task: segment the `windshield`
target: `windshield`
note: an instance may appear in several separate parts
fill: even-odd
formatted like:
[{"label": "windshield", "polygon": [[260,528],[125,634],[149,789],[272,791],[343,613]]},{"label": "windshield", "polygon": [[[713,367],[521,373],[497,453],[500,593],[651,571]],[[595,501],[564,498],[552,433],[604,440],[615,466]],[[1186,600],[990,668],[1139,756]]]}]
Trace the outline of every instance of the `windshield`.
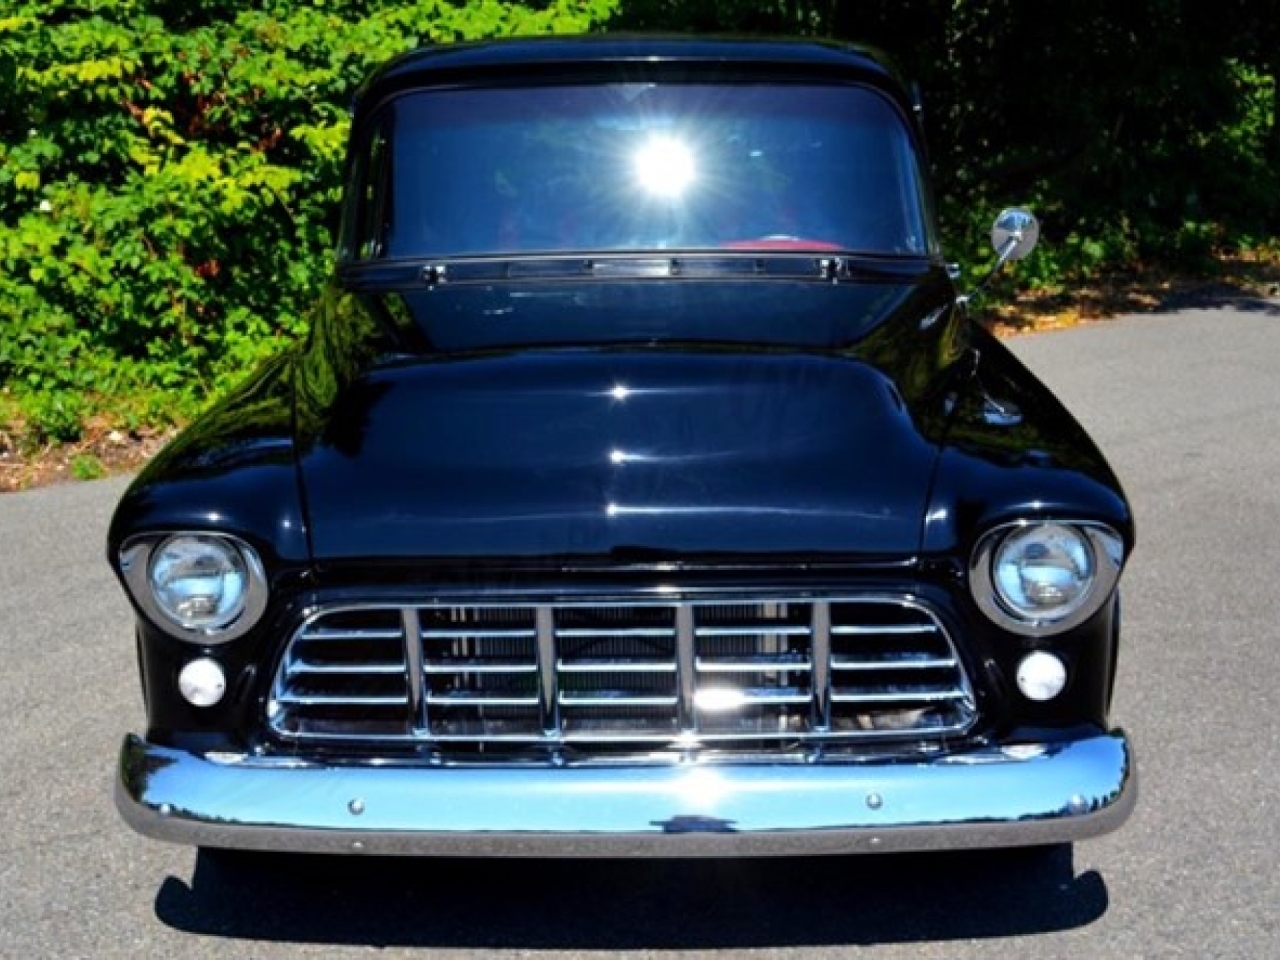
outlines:
[{"label": "windshield", "polygon": [[917,158],[901,115],[887,99],[869,88],[845,85],[619,83],[428,91],[402,96],[387,107],[357,167],[343,250],[344,259],[366,259],[664,251],[839,250],[885,255],[923,256],[932,252]]}]

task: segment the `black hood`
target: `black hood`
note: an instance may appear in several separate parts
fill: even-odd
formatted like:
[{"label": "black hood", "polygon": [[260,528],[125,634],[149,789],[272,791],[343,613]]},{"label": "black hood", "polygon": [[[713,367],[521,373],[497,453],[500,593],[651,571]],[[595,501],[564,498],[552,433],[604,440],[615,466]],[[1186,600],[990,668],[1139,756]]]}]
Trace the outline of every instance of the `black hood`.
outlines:
[{"label": "black hood", "polygon": [[316,560],[387,559],[760,556],[828,554],[845,558],[901,558],[916,553],[936,449],[919,433],[897,388],[886,375],[864,361],[830,354],[657,348],[531,349],[510,354],[417,360],[374,369],[346,388],[311,435],[298,438],[301,474]]}]

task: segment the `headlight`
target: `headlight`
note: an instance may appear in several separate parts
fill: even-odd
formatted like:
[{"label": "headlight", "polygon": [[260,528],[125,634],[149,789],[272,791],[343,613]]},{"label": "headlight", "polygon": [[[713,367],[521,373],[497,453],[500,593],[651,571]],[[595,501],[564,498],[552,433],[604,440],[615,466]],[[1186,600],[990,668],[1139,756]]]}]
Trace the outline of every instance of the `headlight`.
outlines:
[{"label": "headlight", "polygon": [[264,570],[255,550],[235,537],[205,533],[182,533],[163,537],[151,537],[130,541],[121,552],[121,565],[133,595],[148,614],[160,625],[181,638],[206,643],[225,642],[243,634],[257,622],[266,606],[267,590]]},{"label": "headlight", "polygon": [[982,538],[975,549],[970,568],[971,587],[977,604],[990,619],[1015,632],[1036,636],[1058,633],[1074,627],[1096,612],[1112,593],[1123,562],[1123,540],[1111,529],[1096,523],[1024,522],[997,528]]}]

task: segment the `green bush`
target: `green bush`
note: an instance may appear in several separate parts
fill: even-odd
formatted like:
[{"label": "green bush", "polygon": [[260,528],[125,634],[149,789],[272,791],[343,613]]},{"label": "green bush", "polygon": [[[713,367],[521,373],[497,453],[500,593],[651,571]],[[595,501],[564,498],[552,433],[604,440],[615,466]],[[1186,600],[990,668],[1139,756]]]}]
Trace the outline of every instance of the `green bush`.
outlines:
[{"label": "green bush", "polygon": [[89,454],[82,454],[74,457],[71,461],[71,472],[73,477],[78,480],[90,480],[99,479],[107,475],[106,466],[96,457]]},{"label": "green bush", "polygon": [[626,0],[614,25],[634,29],[663,28],[797,34],[863,41],[888,51],[921,89],[948,254],[964,264],[966,277],[980,274],[991,260],[986,235],[1000,206],[1030,205],[1042,219],[1044,243],[1015,273],[1021,284],[1055,285],[1109,271],[1155,266],[1204,271],[1218,249],[1263,245],[1280,231],[1280,130],[1275,113],[1280,90],[1280,25],[1273,4],[1262,0],[1075,0],[1070,3],[1011,3],[1005,0],[722,0],[714,5],[675,0]]},{"label": "green bush", "polygon": [[352,92],[374,66],[421,43],[519,33],[578,32],[594,28],[613,11],[615,0],[555,0],[539,3],[354,0],[250,3],[240,0],[12,0],[0,16],[0,376],[33,442],[75,440],[85,418],[103,412],[122,420],[180,420],[241,377],[265,355],[299,333],[304,315],[330,268],[333,223]]},{"label": "green bush", "polygon": [[865,40],[896,53],[905,74],[921,81],[947,250],[976,279],[989,264],[988,227],[1000,207],[1018,202],[1034,208],[1044,224],[1044,244],[1004,283],[1049,286],[1111,270],[1153,264],[1196,270],[1217,250],[1274,245],[1280,229],[1280,20],[1259,0],[1140,0],[1134,3],[1011,4],[1004,0],[722,0],[716,4],[679,0],[258,0],[9,0],[0,14],[0,441],[26,449],[76,441],[92,420],[130,429],[180,422],[301,331],[303,318],[329,270],[350,96],[372,67],[423,42],[602,28],[784,33]]}]

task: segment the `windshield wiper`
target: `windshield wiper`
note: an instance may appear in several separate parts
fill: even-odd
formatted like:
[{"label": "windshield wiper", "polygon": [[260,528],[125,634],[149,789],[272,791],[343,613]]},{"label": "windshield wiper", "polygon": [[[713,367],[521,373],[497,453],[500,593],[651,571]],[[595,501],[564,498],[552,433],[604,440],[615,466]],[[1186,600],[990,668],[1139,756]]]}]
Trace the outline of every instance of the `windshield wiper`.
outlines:
[{"label": "windshield wiper", "polygon": [[371,262],[343,265],[342,278],[351,289],[459,286],[558,281],[596,281],[688,279],[748,280],[757,279],[835,283],[853,281],[898,281],[919,273],[923,258],[873,255],[854,252],[826,253],[727,252],[713,251],[657,255],[653,253],[614,253],[598,255],[545,255],[443,258]]}]

